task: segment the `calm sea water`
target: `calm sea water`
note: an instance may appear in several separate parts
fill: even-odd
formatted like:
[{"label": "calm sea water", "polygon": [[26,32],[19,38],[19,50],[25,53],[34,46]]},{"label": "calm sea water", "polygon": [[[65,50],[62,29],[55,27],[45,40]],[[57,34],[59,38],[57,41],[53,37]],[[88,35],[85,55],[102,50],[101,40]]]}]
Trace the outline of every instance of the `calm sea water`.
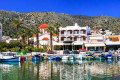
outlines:
[{"label": "calm sea water", "polygon": [[71,60],[69,61],[64,60],[62,61],[49,61],[31,62],[33,61],[21,63],[17,62],[1,63],[0,64],[0,80],[120,80],[120,61],[115,61],[111,60],[105,61],[100,61],[96,60],[92,61]]}]

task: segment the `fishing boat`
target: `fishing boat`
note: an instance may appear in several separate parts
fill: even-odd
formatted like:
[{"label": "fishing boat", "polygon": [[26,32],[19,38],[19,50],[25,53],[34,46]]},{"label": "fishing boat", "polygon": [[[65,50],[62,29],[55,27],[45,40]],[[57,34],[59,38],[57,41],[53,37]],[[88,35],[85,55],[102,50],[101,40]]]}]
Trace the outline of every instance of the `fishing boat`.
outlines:
[{"label": "fishing boat", "polygon": [[54,56],[51,56],[47,59],[52,60],[56,59],[55,58]]},{"label": "fishing boat", "polygon": [[118,59],[120,60],[120,55],[118,55],[117,58]]},{"label": "fishing boat", "polygon": [[20,62],[20,57],[15,57],[13,53],[1,53],[0,56],[0,61],[3,62]]},{"label": "fishing boat", "polygon": [[64,56],[63,55],[62,60],[68,60],[69,56]]},{"label": "fishing boat", "polygon": [[88,60],[93,60],[95,58],[91,55],[87,55],[86,58]]},{"label": "fishing boat", "polygon": [[85,59],[82,54],[79,54],[77,58],[78,60],[82,60]]},{"label": "fishing boat", "polygon": [[70,56],[70,60],[75,60],[75,58],[76,60],[75,55],[71,54]]},{"label": "fishing boat", "polygon": [[43,56],[42,59],[44,60],[48,60],[48,57],[47,56]]},{"label": "fishing boat", "polygon": [[32,56],[32,60],[37,61],[38,61],[42,58],[41,57],[40,55],[34,55],[36,56]]},{"label": "fishing boat", "polygon": [[96,56],[96,59],[100,60],[104,60],[106,58],[105,55],[101,54],[103,55],[100,55]]},{"label": "fishing boat", "polygon": [[60,60],[63,59],[59,56],[56,56],[55,59],[56,60]]},{"label": "fishing boat", "polygon": [[107,54],[106,57],[108,59],[113,59],[113,55],[111,54]]}]

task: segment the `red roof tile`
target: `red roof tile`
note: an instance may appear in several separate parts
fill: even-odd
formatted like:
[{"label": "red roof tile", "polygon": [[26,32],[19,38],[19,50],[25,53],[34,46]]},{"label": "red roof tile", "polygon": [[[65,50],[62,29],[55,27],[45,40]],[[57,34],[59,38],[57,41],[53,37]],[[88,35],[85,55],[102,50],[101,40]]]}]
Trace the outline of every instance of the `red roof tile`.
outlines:
[{"label": "red roof tile", "polygon": [[42,24],[39,28],[40,29],[46,29],[50,26],[46,24]]},{"label": "red roof tile", "polygon": [[36,37],[36,34],[33,34],[33,37]]},{"label": "red roof tile", "polygon": [[41,40],[50,40],[46,37],[45,37]]},{"label": "red roof tile", "polygon": [[55,34],[53,35],[51,36],[58,36]]}]

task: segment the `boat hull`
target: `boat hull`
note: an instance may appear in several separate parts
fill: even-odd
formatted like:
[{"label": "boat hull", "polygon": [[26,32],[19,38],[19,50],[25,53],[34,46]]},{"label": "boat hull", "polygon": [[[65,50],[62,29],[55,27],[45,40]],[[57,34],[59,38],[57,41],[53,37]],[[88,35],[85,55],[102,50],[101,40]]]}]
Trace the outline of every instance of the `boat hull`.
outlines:
[{"label": "boat hull", "polygon": [[93,60],[93,57],[88,57],[85,59],[89,60]]},{"label": "boat hull", "polygon": [[58,56],[54,59],[57,60],[61,60],[61,58],[62,57]]},{"label": "boat hull", "polygon": [[1,62],[20,62],[20,57],[15,58],[5,59],[0,59]]},{"label": "boat hull", "polygon": [[54,60],[55,59],[54,56],[52,56],[47,59],[51,60]]},{"label": "boat hull", "polygon": [[84,60],[86,58],[82,57],[78,57],[78,60]]},{"label": "boat hull", "polygon": [[40,59],[40,57],[32,57],[32,60],[37,61],[41,60]]},{"label": "boat hull", "polygon": [[104,57],[97,57],[98,60],[104,60],[106,58]]}]

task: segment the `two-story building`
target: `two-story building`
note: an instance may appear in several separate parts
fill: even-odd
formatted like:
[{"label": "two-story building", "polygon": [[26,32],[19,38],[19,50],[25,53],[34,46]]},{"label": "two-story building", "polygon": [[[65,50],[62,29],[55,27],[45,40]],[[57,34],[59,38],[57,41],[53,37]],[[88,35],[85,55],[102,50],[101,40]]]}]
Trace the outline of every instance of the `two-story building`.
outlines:
[{"label": "two-story building", "polygon": [[107,51],[111,48],[115,49],[113,50],[118,50],[116,49],[120,48],[120,35],[110,35],[105,37],[106,39],[106,43],[105,41],[106,45],[106,51]]},{"label": "two-story building", "polygon": [[86,43],[84,43],[86,48],[86,50],[88,50],[92,49],[96,51],[104,51],[105,49],[105,36],[100,34],[92,34],[94,35],[89,35],[88,42]]}]

